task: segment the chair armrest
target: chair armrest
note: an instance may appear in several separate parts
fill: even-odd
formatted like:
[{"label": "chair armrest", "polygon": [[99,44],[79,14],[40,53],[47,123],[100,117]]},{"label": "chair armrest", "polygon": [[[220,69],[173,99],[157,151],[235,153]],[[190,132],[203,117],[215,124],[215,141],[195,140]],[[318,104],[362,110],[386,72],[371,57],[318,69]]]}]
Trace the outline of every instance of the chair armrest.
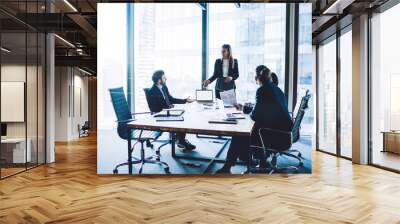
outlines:
[{"label": "chair armrest", "polygon": [[259,131],[260,134],[262,130],[266,130],[267,131],[276,133],[281,134],[286,134],[291,135],[291,132],[274,129],[268,128],[260,128]]},{"label": "chair armrest", "polygon": [[126,120],[117,121],[119,120],[115,121],[118,123],[127,123],[133,121],[135,121],[135,119],[128,119]]},{"label": "chair armrest", "polygon": [[148,114],[152,114],[152,112],[138,112],[136,113],[132,113],[132,115],[137,115]]},{"label": "chair armrest", "polygon": [[262,146],[250,145],[250,148],[263,149],[264,149]]}]

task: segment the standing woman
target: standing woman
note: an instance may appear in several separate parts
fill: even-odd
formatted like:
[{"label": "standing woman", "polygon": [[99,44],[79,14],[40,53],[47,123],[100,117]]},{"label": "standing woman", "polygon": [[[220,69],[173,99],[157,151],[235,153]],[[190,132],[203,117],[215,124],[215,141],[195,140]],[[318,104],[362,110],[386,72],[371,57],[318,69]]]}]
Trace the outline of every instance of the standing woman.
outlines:
[{"label": "standing woman", "polygon": [[224,44],[221,50],[222,58],[220,58],[215,61],[214,70],[213,76],[208,79],[204,80],[203,86],[206,87],[215,80],[217,79],[217,82],[215,86],[215,94],[216,98],[220,99],[220,92],[233,89],[236,89],[235,81],[239,76],[238,61],[232,57],[232,52],[230,44]]}]

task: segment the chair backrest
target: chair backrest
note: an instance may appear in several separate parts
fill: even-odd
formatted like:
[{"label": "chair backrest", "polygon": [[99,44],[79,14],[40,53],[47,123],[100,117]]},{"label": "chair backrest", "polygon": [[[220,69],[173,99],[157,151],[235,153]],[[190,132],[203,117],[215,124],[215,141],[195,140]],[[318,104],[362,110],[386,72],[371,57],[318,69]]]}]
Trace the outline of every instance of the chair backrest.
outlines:
[{"label": "chair backrest", "polygon": [[284,151],[288,149],[292,146],[292,136],[290,132],[288,132],[277,130],[266,128],[260,128],[259,131],[259,135],[261,139],[262,146],[266,149],[272,149],[278,151]]},{"label": "chair backrest", "polygon": [[311,97],[311,95],[308,90],[307,90],[305,95],[303,96],[299,107],[295,118],[292,130],[292,139],[293,143],[298,141],[300,137],[300,135],[301,123],[304,117],[306,109],[308,108],[308,104],[309,100]]},{"label": "chair backrest", "polygon": [[82,127],[82,129],[90,129],[90,125],[89,121],[85,121],[85,122]]},{"label": "chair backrest", "polygon": [[118,132],[119,136],[123,139],[127,139],[131,137],[131,131],[127,126],[127,122],[120,122],[122,121],[126,121],[132,119],[132,115],[127,101],[124,92],[123,87],[117,87],[119,88],[115,88],[109,89],[111,99],[118,123]]},{"label": "chair backrest", "polygon": [[146,99],[149,109],[150,110],[151,110],[150,105],[149,101],[150,103],[150,88],[143,88],[145,95]]}]

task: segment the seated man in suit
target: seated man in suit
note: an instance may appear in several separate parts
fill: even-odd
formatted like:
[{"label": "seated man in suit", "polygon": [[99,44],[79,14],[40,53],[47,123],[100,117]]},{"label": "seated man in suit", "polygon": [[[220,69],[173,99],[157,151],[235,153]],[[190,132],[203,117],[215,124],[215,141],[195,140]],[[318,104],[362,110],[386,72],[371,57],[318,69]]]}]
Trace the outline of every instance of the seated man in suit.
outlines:
[{"label": "seated man in suit", "polygon": [[[151,112],[159,112],[165,109],[173,108],[174,104],[180,104],[191,103],[195,101],[195,100],[189,98],[189,97],[185,99],[181,99],[175,98],[171,96],[168,89],[166,85],[166,78],[165,74],[163,70],[159,70],[154,72],[152,77],[153,85],[148,93],[149,97],[149,105]],[[186,133],[177,133],[177,143],[178,147],[182,148],[185,150],[192,150],[196,148],[196,146],[192,144],[187,140],[185,138]]]}]

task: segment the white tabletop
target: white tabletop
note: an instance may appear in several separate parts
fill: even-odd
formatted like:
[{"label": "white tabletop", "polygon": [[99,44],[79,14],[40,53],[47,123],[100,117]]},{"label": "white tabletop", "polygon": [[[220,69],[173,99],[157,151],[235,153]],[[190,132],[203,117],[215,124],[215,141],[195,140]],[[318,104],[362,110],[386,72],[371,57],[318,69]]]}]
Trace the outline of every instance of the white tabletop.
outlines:
[{"label": "white tabletop", "polygon": [[185,110],[184,116],[184,121],[155,121],[157,119],[150,115],[136,116],[136,120],[128,123],[129,127],[134,129],[155,130],[169,132],[182,132],[196,134],[222,135],[231,136],[250,136],[255,122],[247,115],[245,115],[245,119],[239,119],[237,124],[221,124],[209,123],[210,120],[220,120],[224,118],[225,113],[240,112],[233,108],[226,108],[222,110],[215,105],[207,107],[200,103],[195,102],[190,104],[178,105],[174,108],[181,108]]}]

